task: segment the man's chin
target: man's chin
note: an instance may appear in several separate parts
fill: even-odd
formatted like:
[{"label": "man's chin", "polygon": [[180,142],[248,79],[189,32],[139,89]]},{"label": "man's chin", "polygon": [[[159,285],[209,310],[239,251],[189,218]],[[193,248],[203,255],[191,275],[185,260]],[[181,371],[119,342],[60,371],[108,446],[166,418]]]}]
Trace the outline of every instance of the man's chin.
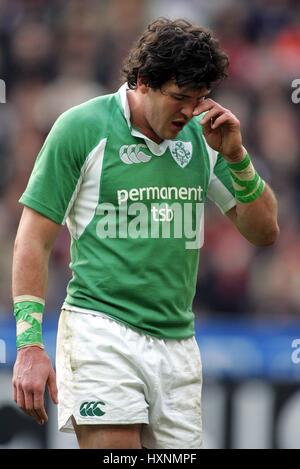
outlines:
[{"label": "man's chin", "polygon": [[165,132],[164,132],[163,136],[159,137],[162,138],[164,140],[171,140],[175,138],[179,133],[181,129],[171,129],[173,130],[169,130]]},{"label": "man's chin", "polygon": [[175,130],[171,132],[169,132],[169,136],[166,139],[172,140],[173,139],[177,137],[177,136],[180,132],[180,130]]},{"label": "man's chin", "polygon": [[177,138],[176,137],[182,129],[175,128],[175,126],[172,126],[172,128],[170,128],[162,132],[156,133],[156,136],[163,141],[164,140],[171,140],[175,138]]}]

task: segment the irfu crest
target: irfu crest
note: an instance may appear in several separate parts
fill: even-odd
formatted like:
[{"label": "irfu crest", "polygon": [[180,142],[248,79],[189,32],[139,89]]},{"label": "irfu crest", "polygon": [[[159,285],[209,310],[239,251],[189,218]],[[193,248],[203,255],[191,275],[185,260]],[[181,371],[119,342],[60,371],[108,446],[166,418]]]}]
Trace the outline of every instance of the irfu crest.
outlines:
[{"label": "irfu crest", "polygon": [[178,165],[182,168],[184,168],[190,161],[192,157],[192,142],[173,141],[171,142],[170,143],[170,149],[172,156]]}]

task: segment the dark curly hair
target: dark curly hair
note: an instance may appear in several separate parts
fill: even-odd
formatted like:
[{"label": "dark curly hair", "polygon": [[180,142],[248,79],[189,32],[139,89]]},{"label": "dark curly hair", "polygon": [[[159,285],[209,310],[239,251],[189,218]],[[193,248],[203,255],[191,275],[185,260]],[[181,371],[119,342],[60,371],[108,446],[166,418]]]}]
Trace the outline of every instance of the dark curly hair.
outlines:
[{"label": "dark curly hair", "polygon": [[211,88],[211,84],[227,77],[227,70],[229,63],[227,55],[220,49],[219,44],[210,31],[182,19],[170,20],[163,18],[159,18],[148,26],[146,30],[133,47],[123,65],[122,76],[128,83],[129,88],[136,89],[138,78],[153,89],[158,89],[167,81],[174,80],[179,87],[187,86],[195,89],[203,87]]}]

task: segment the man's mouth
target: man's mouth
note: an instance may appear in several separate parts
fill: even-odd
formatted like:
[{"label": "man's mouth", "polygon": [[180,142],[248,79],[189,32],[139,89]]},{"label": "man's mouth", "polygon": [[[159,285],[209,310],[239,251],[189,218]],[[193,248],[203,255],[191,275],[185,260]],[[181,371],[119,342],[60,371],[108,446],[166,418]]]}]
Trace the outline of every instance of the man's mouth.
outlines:
[{"label": "man's mouth", "polygon": [[181,129],[185,126],[186,122],[187,121],[178,120],[176,121],[172,121],[172,125],[175,127],[176,127],[177,130],[183,130]]}]

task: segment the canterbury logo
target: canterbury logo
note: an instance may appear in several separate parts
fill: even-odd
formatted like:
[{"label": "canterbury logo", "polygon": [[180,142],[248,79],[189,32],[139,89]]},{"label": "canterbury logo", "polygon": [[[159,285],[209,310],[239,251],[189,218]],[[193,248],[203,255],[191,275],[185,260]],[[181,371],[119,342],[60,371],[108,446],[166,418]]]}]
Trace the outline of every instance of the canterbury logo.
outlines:
[{"label": "canterbury logo", "polygon": [[84,417],[91,416],[91,417],[96,416],[100,417],[104,415],[106,413],[99,407],[101,406],[105,406],[105,403],[100,401],[93,401],[91,402],[85,402],[81,404],[80,409],[80,415]]},{"label": "canterbury logo", "polygon": [[124,145],[120,148],[119,153],[120,158],[125,164],[142,163],[146,163],[150,161],[151,159],[151,155],[148,155],[143,152],[142,149],[147,149],[147,146],[142,144],[137,144],[139,145]]}]

